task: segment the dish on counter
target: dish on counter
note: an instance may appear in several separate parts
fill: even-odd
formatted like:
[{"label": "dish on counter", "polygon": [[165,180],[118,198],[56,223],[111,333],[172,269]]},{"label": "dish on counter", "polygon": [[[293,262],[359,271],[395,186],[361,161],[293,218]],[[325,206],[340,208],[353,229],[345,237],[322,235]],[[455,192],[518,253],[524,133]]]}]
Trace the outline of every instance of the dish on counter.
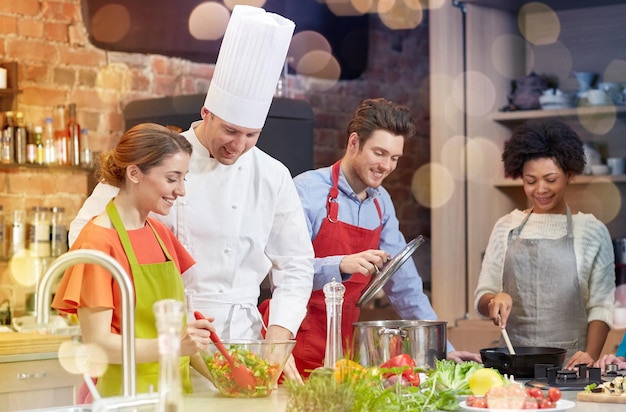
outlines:
[{"label": "dish on counter", "polygon": [[[470,411],[495,412],[525,412],[529,409],[499,409],[479,408],[467,406],[466,402],[463,401],[459,403],[461,409]],[[561,399],[557,403],[555,408],[545,409],[547,411],[562,411],[573,408],[577,404],[574,402],[569,400],[565,400]]]}]

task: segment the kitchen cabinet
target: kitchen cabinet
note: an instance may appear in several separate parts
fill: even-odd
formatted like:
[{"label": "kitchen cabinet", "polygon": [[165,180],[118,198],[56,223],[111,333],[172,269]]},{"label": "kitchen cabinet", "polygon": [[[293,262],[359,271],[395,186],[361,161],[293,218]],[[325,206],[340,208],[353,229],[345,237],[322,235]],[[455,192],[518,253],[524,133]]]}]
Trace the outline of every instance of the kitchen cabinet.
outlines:
[{"label": "kitchen cabinet", "polygon": [[[583,140],[596,142],[601,146],[603,156],[626,157],[626,108],[622,106],[600,106],[555,110],[499,112],[507,103],[513,80],[525,76],[532,71],[550,77],[563,89],[575,90],[577,86],[572,70],[598,72],[602,81],[605,74],[626,76],[626,32],[622,29],[626,16],[626,3],[614,1],[548,1],[543,3],[555,6],[560,32],[556,45],[537,46],[526,41],[520,34],[520,26],[524,31],[527,20],[517,18],[519,7],[530,1],[503,1],[471,0],[463,2],[436,2],[440,7],[431,9],[429,16],[430,31],[431,157],[433,164],[431,178],[432,200],[437,206],[432,208],[432,303],[440,318],[454,325],[463,320],[480,318],[473,306],[473,293],[479,276],[483,254],[492,228],[497,219],[515,208],[526,208],[526,200],[519,183],[504,178],[501,156],[503,145],[514,126],[524,121],[539,118],[557,118],[568,122],[580,135]],[[626,190],[626,176],[578,176],[568,200],[573,207],[595,215],[606,224],[613,237],[626,236],[626,209],[620,204]],[[607,70],[618,66],[623,73]]]},{"label": "kitchen cabinet", "polygon": [[0,388],[0,411],[11,411],[44,408],[74,404],[76,391],[83,379],[78,375],[73,375],[64,370],[56,357],[52,359],[48,359],[16,362],[0,363],[0,376],[2,376],[2,388]]}]

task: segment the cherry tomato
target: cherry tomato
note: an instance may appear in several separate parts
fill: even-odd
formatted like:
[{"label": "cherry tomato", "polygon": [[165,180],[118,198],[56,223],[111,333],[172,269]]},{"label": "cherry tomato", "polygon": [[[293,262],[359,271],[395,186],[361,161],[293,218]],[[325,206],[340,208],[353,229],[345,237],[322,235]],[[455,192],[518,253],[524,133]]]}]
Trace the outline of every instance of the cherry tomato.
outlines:
[{"label": "cherry tomato", "polygon": [[547,398],[554,403],[561,399],[562,395],[561,391],[559,388],[555,387],[550,387],[548,390],[547,394]]},{"label": "cherry tomato", "polygon": [[487,402],[485,398],[476,398],[472,406],[476,408],[487,408]]},{"label": "cherry tomato", "polygon": [[550,409],[555,408],[555,404],[547,398],[544,398],[539,405],[539,409]]},{"label": "cherry tomato", "polygon": [[544,398],[543,394],[541,390],[541,389],[532,387],[534,388],[527,388],[527,393],[530,397],[535,398],[540,400]]},{"label": "cherry tomato", "polygon": [[477,398],[473,395],[469,395],[466,400],[466,405],[472,407],[474,403]]}]

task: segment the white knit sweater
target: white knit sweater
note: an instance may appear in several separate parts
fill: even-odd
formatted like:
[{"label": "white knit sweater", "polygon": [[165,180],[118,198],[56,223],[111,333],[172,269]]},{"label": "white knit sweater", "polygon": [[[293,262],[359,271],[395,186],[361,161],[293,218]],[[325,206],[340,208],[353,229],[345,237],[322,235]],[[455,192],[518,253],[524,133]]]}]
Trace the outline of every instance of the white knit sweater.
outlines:
[{"label": "white knit sweater", "polygon": [[[589,322],[599,320],[612,325],[615,285],[614,252],[610,235],[606,226],[592,215],[579,212],[572,215],[573,225],[574,245],[579,283]],[[497,220],[492,231],[483,261],[478,284],[474,294],[476,308],[482,295],[486,293],[497,293],[502,291],[502,275],[509,231],[520,225],[526,215],[525,211],[515,210]],[[563,214],[542,214],[532,213],[519,236],[525,239],[557,239],[567,235],[567,217]]]}]

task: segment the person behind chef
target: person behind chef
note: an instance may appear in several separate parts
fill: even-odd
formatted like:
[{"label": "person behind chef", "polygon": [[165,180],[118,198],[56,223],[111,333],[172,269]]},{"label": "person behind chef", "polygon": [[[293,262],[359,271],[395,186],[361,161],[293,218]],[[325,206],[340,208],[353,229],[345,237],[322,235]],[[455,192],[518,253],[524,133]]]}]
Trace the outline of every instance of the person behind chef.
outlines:
[{"label": "person behind chef", "polygon": [[[186,197],[177,202],[170,215],[157,217],[173,231],[197,262],[184,276],[189,316],[195,310],[213,319],[216,331],[222,340],[243,339],[260,339],[263,323],[257,307],[261,283],[269,273],[273,288],[272,309],[265,339],[293,339],[306,312],[306,304],[312,289],[313,267],[313,252],[300,202],[288,168],[255,146],[267,116],[295,26],[291,20],[256,7],[237,5],[233,10],[221,45],[212,80],[200,113],[202,120],[195,122],[182,134],[193,146]],[[101,211],[103,199],[112,197],[117,189],[100,182],[82,207],[70,228],[70,239],[89,217]],[[285,376],[301,380],[292,359],[285,368]]]},{"label": "person behind chef", "polygon": [[[185,195],[184,180],[188,170],[192,146],[184,137],[160,125],[148,123],[137,125],[124,134],[115,148],[103,154],[99,172],[102,180],[120,189],[106,204],[106,211],[88,220],[70,250],[88,249],[99,250],[116,259],[129,275],[134,287],[137,378],[137,393],[146,393],[158,387],[159,363],[158,336],[152,307],[157,300],[168,299],[184,301],[184,289],[181,273],[189,269],[195,262],[171,231],[158,221],[148,216],[150,212],[167,216],[177,197]],[[119,289],[106,269],[92,264],[78,264],[65,271],[51,306],[61,312],[77,314],[80,321],[81,334],[84,343],[99,346],[107,356],[108,369],[97,380],[98,393],[105,397],[122,395],[121,298]],[[210,321],[191,321],[181,332],[181,374],[184,392],[190,392],[189,364],[204,368],[203,361],[198,351],[210,344]]]},{"label": "person behind chef", "polygon": [[622,340],[615,354],[605,354],[600,357],[593,365],[595,367],[599,367],[604,374],[606,369],[606,365],[612,364],[616,364],[618,370],[626,370],[626,334]]},{"label": "person behind chef", "polygon": [[[334,278],[346,287],[342,309],[342,341],[351,340],[353,333],[352,323],[357,321],[359,316],[358,300],[374,273],[393,255],[408,245],[399,229],[399,224],[390,195],[382,186],[384,179],[394,171],[403,152],[404,141],[415,134],[414,121],[409,109],[382,98],[364,100],[357,108],[347,128],[347,146],[343,158],[331,166],[305,172],[295,177],[294,181],[306,214],[308,227],[315,251],[313,292],[308,304],[307,315],[300,328],[296,345],[293,353],[300,373],[307,375],[311,370],[323,365],[326,334],[326,310],[322,288]],[[438,318],[423,290],[422,281],[413,262],[410,258],[390,279],[383,288],[401,318],[434,320]],[[457,361],[470,360],[481,362],[479,355],[467,352],[456,352],[448,342],[448,357]]]},{"label": "person behind chef", "polygon": [[480,314],[493,320],[497,326],[500,315],[502,328],[506,328],[513,346],[531,347],[536,346],[559,347],[567,350],[566,369],[572,369],[578,364],[592,365],[599,357],[611,325],[615,285],[614,255],[612,243],[607,227],[592,215],[570,209],[566,197],[568,187],[576,175],[582,173],[585,165],[585,157],[581,140],[569,126],[557,120],[543,120],[520,125],[513,131],[512,136],[505,144],[502,156],[505,174],[512,178],[522,178],[523,188],[530,205],[526,210],[515,210],[497,220],[489,239],[475,293],[475,305]]}]

